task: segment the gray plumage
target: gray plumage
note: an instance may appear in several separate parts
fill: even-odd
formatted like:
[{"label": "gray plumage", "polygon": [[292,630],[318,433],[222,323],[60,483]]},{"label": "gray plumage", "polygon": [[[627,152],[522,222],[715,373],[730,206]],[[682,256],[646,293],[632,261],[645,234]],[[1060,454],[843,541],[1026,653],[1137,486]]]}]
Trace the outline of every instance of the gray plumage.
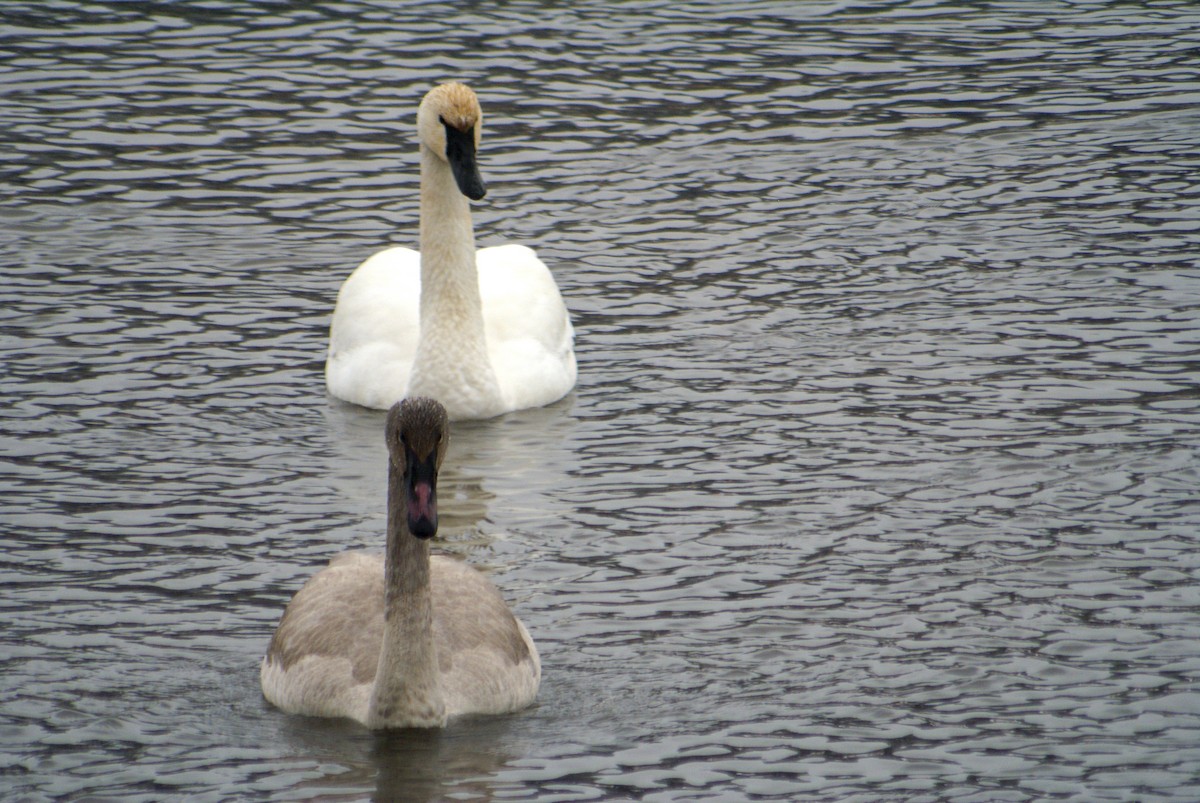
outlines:
[{"label": "gray plumage", "polygon": [[443,726],[449,717],[471,713],[495,714],[517,710],[532,703],[540,683],[540,660],[529,634],[488,579],[462,561],[429,554],[429,541],[412,534],[408,525],[409,499],[414,509],[421,507],[421,492],[413,489],[411,462],[427,461],[439,468],[445,450],[447,425],[443,407],[430,399],[416,399],[395,405],[388,416],[389,482],[388,549],[384,555],[357,552],[343,553],[309,580],[289,604],[262,661],[261,678],[265,698],[287,712],[315,716],[352,718],[372,728]]}]

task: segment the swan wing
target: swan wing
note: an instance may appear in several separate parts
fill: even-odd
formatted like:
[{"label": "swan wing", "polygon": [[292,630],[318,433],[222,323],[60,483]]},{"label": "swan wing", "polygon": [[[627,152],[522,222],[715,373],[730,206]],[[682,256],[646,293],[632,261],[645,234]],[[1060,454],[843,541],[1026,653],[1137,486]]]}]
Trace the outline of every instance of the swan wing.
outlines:
[{"label": "swan wing", "polygon": [[431,586],[434,616],[434,638],[437,645],[441,684],[448,715],[475,713],[503,713],[526,707],[536,697],[541,675],[540,657],[525,627],[514,615],[495,586],[483,575],[465,563],[445,556],[433,556],[431,563]]},{"label": "swan wing", "polygon": [[281,709],[296,714],[329,717],[349,717],[365,723],[383,632],[384,573],[382,555],[351,551],[333,559],[330,565],[310,578],[291,600],[271,641],[261,667],[262,690],[267,699]]},{"label": "swan wing", "polygon": [[577,371],[574,350],[574,332],[567,309],[551,272],[532,249],[521,245],[509,244],[478,250],[477,261],[489,356],[509,409],[520,409],[548,404],[564,396],[575,384]]},{"label": "swan wing", "polygon": [[419,336],[420,257],[418,252],[408,248],[396,247],[378,252],[360,265],[345,282],[339,292],[331,323],[330,342],[326,365],[326,381],[329,392],[338,398],[375,409],[386,409],[405,395]]}]

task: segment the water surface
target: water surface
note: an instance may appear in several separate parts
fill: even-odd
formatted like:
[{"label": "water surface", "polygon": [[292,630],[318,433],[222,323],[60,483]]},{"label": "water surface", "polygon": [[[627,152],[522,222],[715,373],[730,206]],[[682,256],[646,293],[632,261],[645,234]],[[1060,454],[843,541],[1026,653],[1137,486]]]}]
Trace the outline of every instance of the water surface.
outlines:
[{"label": "water surface", "polygon": [[[0,785],[12,799],[432,799],[1193,800],[1200,796],[1200,259],[1200,13],[1190,4],[995,3],[983,8],[945,2],[509,4],[494,8],[383,4],[62,2],[0,8],[0,119],[6,156],[0,176],[0,449]],[[374,735],[352,724],[287,717],[261,700],[257,665],[286,600],[334,553],[383,544],[383,415],[328,399],[321,376],[329,316],[340,281],[373,250],[415,242],[417,173],[412,125],[420,95],[449,76],[473,83],[486,111],[481,163],[490,194],[474,208],[479,243],[528,242],[553,268],[576,322],[580,377],[576,392],[555,406],[455,427],[443,488],[443,546],[490,573],[536,637],[545,666],[538,707],[508,717],[460,720],[441,733]]]}]

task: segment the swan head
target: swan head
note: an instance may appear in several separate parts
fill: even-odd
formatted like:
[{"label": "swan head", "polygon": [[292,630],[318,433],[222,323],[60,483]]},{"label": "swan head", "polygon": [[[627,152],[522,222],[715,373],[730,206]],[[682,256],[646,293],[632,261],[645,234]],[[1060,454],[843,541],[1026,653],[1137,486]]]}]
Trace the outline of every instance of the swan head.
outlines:
[{"label": "swan head", "polygon": [[406,503],[408,529],[414,536],[426,540],[436,534],[438,525],[436,497],[437,476],[448,444],[448,417],[445,409],[437,400],[419,397],[402,400],[392,407],[387,415],[386,440],[392,464],[402,478],[403,491]]},{"label": "swan head", "polygon": [[476,94],[467,85],[457,82],[449,82],[437,86],[426,94],[418,109],[418,132],[422,144],[438,157],[449,164],[461,193],[473,200],[481,200],[487,191],[479,171],[476,156],[479,147],[482,113]]}]

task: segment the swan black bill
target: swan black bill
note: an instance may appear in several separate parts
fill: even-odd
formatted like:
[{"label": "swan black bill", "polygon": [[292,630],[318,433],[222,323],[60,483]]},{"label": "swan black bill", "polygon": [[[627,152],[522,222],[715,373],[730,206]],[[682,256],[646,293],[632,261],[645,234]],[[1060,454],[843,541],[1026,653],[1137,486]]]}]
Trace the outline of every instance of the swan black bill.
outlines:
[{"label": "swan black bill", "polygon": [[407,522],[409,531],[418,538],[427,539],[436,535],[438,524],[436,493],[436,452],[431,453],[426,461],[419,461],[410,450],[406,491]]},{"label": "swan black bill", "polygon": [[462,131],[448,124],[444,124],[446,135],[446,156],[457,184],[461,192],[472,200],[480,200],[486,195],[486,188],[478,167],[473,126]]}]

